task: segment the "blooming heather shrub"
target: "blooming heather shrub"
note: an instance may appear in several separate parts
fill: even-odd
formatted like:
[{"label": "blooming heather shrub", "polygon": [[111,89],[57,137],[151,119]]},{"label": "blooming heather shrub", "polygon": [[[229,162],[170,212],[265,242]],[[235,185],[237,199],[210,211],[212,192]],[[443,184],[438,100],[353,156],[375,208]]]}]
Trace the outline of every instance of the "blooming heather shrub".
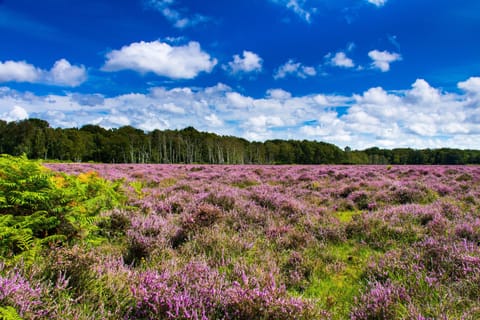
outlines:
[{"label": "blooming heather shrub", "polygon": [[[298,298],[290,298],[286,297],[286,293],[284,287],[278,287],[273,280],[269,285],[263,288],[259,287],[252,279],[247,279],[248,281],[242,283],[234,282],[231,287],[226,290],[225,312],[227,319],[307,319],[319,319],[320,315],[315,316],[315,314],[309,305],[305,302]],[[247,282],[252,281],[253,284]]]},{"label": "blooming heather shrub", "polygon": [[371,202],[367,193],[363,191],[355,191],[350,194],[349,193],[348,199],[352,201],[355,205],[357,209],[361,210],[365,210],[369,209],[369,206],[370,202]]},{"label": "blooming heather shrub", "polygon": [[345,226],[339,223],[335,224],[329,225],[321,225],[315,228],[313,234],[317,240],[323,243],[339,243],[344,241],[348,238],[345,230]]},{"label": "blooming heather shrub", "polygon": [[436,274],[445,280],[456,280],[468,278],[474,274],[480,275],[480,249],[477,244],[465,241],[461,242],[452,242],[445,239],[428,238],[418,245],[421,255],[419,257],[427,270]]},{"label": "blooming heather shrub", "polygon": [[235,205],[235,198],[227,194],[211,193],[205,198],[206,202],[219,207],[227,211],[234,209]]},{"label": "blooming heather shrub", "polygon": [[278,197],[282,195],[278,193],[276,188],[266,185],[262,185],[257,187],[252,188],[251,199],[257,203],[260,206],[272,211],[278,208],[279,201]]},{"label": "blooming heather shrub", "polygon": [[357,189],[357,187],[352,185],[348,185],[339,190],[334,193],[337,196],[341,198],[345,198],[349,197],[351,193],[355,192]]},{"label": "blooming heather shrub", "polygon": [[[66,251],[57,255],[66,257],[59,268],[44,266],[45,270],[58,270],[55,274],[76,273],[80,290],[67,285],[64,290],[52,290],[64,299],[46,299],[55,306],[57,318],[84,319],[98,318],[113,319],[318,319],[323,317],[334,320],[350,317],[360,319],[477,319],[480,291],[480,279],[477,224],[480,193],[480,167],[377,166],[295,166],[119,165],[74,164],[57,166],[80,173],[94,171],[103,177],[123,178],[126,184],[138,182],[139,192],[128,192],[128,209],[110,211],[101,222],[101,235],[113,241],[102,243],[93,262],[77,253],[78,263]],[[324,315],[320,308],[327,308],[332,314]],[[53,285],[55,278],[44,276]]]},{"label": "blooming heather shrub", "polygon": [[308,315],[313,315],[311,307],[300,299],[286,297],[285,289],[276,285],[274,281],[263,287],[256,280],[245,275],[241,283],[237,282],[230,283],[220,274],[203,263],[195,262],[188,264],[183,268],[175,272],[163,271],[165,272],[146,271],[139,274],[131,289],[135,303],[126,315],[130,319],[310,319]]},{"label": "blooming heather shrub", "polygon": [[97,259],[95,253],[77,245],[70,248],[57,248],[52,250],[48,255],[48,261],[51,262],[44,271],[45,275],[52,283],[57,283],[61,279],[66,279],[68,282],[68,288],[78,296],[82,294],[89,286],[94,277],[91,271],[92,267]]},{"label": "blooming heather shrub", "polygon": [[454,192],[454,188],[452,186],[443,184],[438,184],[434,186],[432,186],[432,189],[436,191],[439,195],[443,197],[451,194]]},{"label": "blooming heather shrub", "polygon": [[193,231],[196,229],[204,227],[209,227],[219,221],[223,214],[220,208],[216,206],[208,204],[200,204],[193,212],[189,214],[184,216],[182,223],[182,227],[188,232]]},{"label": "blooming heather shrub", "polygon": [[[392,279],[401,284],[408,292],[411,299],[409,307],[420,314],[428,315],[433,318],[460,319],[462,314],[475,312],[478,307],[478,299],[480,292],[480,250],[476,244],[463,241],[454,242],[447,238],[434,238],[430,237],[419,243],[412,246],[388,252],[376,262],[372,262],[366,274],[367,278],[375,282],[384,282]],[[468,317],[464,319],[476,319]]]},{"label": "blooming heather shrub", "polygon": [[398,305],[402,303],[407,303],[411,300],[406,289],[399,285],[387,281],[383,283],[379,282],[370,283],[366,292],[355,302],[355,306],[352,311],[351,316],[351,320],[389,319],[397,319],[402,317],[398,312]]},{"label": "blooming heather shrub", "polygon": [[283,265],[281,269],[283,275],[286,279],[285,283],[288,288],[294,288],[302,292],[308,284],[308,279],[312,273],[313,266],[309,265],[308,263],[301,253],[297,251],[292,251],[289,256],[287,260]]},{"label": "blooming heather shrub", "polygon": [[461,209],[458,204],[451,203],[451,202],[444,201],[440,201],[436,204],[438,204],[438,211],[445,218],[454,222],[458,222],[466,218],[464,216],[465,214]]},{"label": "blooming heather shrub", "polygon": [[308,207],[303,203],[295,199],[294,195],[288,193],[277,187],[273,187],[266,185],[251,188],[250,198],[258,205],[265,209],[279,214],[283,218],[287,219],[291,223],[296,223],[300,217],[307,213]]},{"label": "blooming heather shrub", "polygon": [[398,242],[407,243],[412,243],[418,240],[419,236],[414,226],[410,224],[391,225],[388,221],[370,213],[365,213],[361,215],[355,215],[352,220],[346,225],[345,230],[348,239],[354,239],[365,242],[374,248],[379,249],[386,249]]},{"label": "blooming heather shrub", "polygon": [[147,271],[140,273],[131,288],[135,304],[128,314],[128,319],[204,319],[215,318],[217,311],[217,307],[221,304],[223,285],[224,285],[222,277],[214,271],[209,269],[205,264],[199,263],[191,263],[182,270],[172,273],[165,271],[160,273],[155,271]]},{"label": "blooming heather shrub", "polygon": [[391,200],[395,203],[401,204],[418,203],[422,203],[424,204],[433,202],[435,199],[435,194],[425,186],[421,184],[417,183],[410,183],[408,184],[401,184],[397,186],[392,187],[391,192]]},{"label": "blooming heather shrub", "polygon": [[470,242],[475,242],[480,245],[480,219],[478,218],[473,221],[466,221],[457,225],[455,229],[455,233],[458,237],[466,240]]},{"label": "blooming heather shrub", "polygon": [[128,244],[125,259],[126,263],[138,263],[141,259],[149,257],[153,253],[168,247],[172,244],[172,239],[179,236],[177,234],[179,229],[171,220],[162,216],[154,214],[144,215],[140,214],[132,216],[130,228],[126,231],[126,237]]},{"label": "blooming heather shrub", "polygon": [[[7,271],[5,275],[0,275],[0,308],[5,308],[9,307],[13,308],[20,317],[31,319],[41,319],[47,316],[47,310],[43,309],[42,296],[42,288],[37,285],[33,285],[22,275],[20,270]],[[1,273],[4,274],[3,266],[0,266]],[[12,309],[9,313],[13,314]]]},{"label": "blooming heather shrub", "polygon": [[131,225],[131,221],[130,218],[133,214],[133,212],[122,209],[113,209],[113,210],[102,213],[101,216],[107,218],[101,220],[99,224],[100,233],[110,238],[124,235],[128,229]]}]

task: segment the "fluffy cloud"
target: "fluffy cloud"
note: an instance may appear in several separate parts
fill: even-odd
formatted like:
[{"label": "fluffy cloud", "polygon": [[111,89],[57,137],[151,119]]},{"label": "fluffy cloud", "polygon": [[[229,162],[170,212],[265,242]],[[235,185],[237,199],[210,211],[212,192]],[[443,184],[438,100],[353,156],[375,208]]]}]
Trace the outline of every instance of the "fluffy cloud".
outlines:
[{"label": "fluffy cloud", "polygon": [[286,77],[290,75],[305,79],[305,78],[315,76],[317,73],[315,68],[310,66],[305,66],[300,63],[291,59],[277,69],[274,75],[274,79],[281,79]]},{"label": "fluffy cloud", "polygon": [[439,90],[434,88],[430,86],[430,84],[423,79],[417,79],[412,86],[412,90],[408,91],[408,96],[414,98],[417,102],[424,103],[429,103],[433,104],[438,102],[442,99],[442,95]]},{"label": "fluffy cloud", "polygon": [[462,82],[459,82],[457,87],[467,92],[476,94],[480,94],[480,77],[472,77],[467,80]]},{"label": "fluffy cloud", "polygon": [[74,66],[69,63],[66,59],[61,59],[56,62],[53,67],[50,71],[47,77],[52,84],[61,85],[75,87],[83,83],[87,78],[86,71],[84,66]]},{"label": "fluffy cloud", "polygon": [[217,63],[217,59],[212,59],[209,54],[203,51],[198,42],[190,42],[186,45],[180,46],[173,46],[159,41],[147,42],[135,42],[118,50],[113,50],[106,55],[107,60],[103,68],[104,71],[109,71],[132,70],[142,73],[152,72],[160,76],[168,77],[174,79],[190,79],[195,78],[200,72],[211,72],[214,67]]},{"label": "fluffy cloud", "polygon": [[397,53],[391,53],[387,51],[383,51],[373,50],[368,53],[368,56],[373,60],[372,65],[373,67],[378,69],[382,71],[382,72],[386,72],[390,70],[390,64],[393,62],[398,61],[402,59],[401,55]]},{"label": "fluffy cloud", "polygon": [[42,71],[38,69],[33,66],[34,65],[29,64],[24,61],[11,61],[1,62],[0,60],[0,82],[7,82],[11,81],[20,82],[36,82],[40,79]]},{"label": "fluffy cloud", "polygon": [[327,55],[327,59],[328,58],[331,65],[339,67],[348,68],[353,68],[355,65],[352,59],[348,58],[345,52],[338,52],[332,57],[329,55]]},{"label": "fluffy cloud", "polygon": [[171,103],[166,103],[162,105],[158,105],[157,108],[159,110],[175,114],[184,114],[186,113],[185,109],[176,105],[175,104],[170,102]]},{"label": "fluffy cloud", "polygon": [[283,121],[280,117],[276,116],[269,116],[262,115],[258,116],[250,117],[246,123],[246,127],[249,129],[258,129],[263,130],[268,127],[281,126],[285,125]]},{"label": "fluffy cloud", "polygon": [[326,107],[339,107],[343,106],[348,105],[351,99],[348,97],[332,95],[318,94],[312,96],[314,102],[319,106]]},{"label": "fluffy cloud", "polygon": [[226,93],[227,101],[233,106],[237,108],[247,108],[253,106],[254,99],[250,98],[251,97],[246,97],[236,92],[230,92]]},{"label": "fluffy cloud", "polygon": [[263,61],[260,56],[250,51],[243,51],[243,56],[237,55],[233,55],[233,61],[229,62],[228,66],[224,66],[224,69],[229,70],[233,74],[259,72],[262,70],[262,65]]},{"label": "fluffy cloud", "polygon": [[370,88],[364,92],[347,96],[330,95],[320,92],[302,96],[295,96],[285,90],[277,88],[268,90],[263,97],[256,98],[240,93],[221,83],[211,87],[201,88],[180,87],[168,89],[163,87],[152,88],[146,93],[134,93],[108,97],[94,94],[90,95],[71,94],[38,96],[31,93],[23,93],[4,87],[0,89],[0,118],[10,121],[23,119],[28,116],[45,119],[54,127],[78,127],[88,123],[97,124],[108,128],[129,125],[145,130],[162,129],[178,129],[193,125],[200,130],[238,136],[253,140],[279,139],[311,139],[333,143],[343,147],[347,145],[357,150],[373,146],[390,148],[397,147],[432,148],[443,147],[480,148],[480,98],[476,93],[478,89],[478,78],[473,77],[457,84],[464,92],[446,92],[433,86],[423,79],[418,79],[408,89],[388,91],[381,87]]},{"label": "fluffy cloud", "polygon": [[16,121],[20,120],[27,119],[29,116],[26,110],[18,105],[14,105],[10,111],[4,113],[0,116],[2,120],[9,121]]},{"label": "fluffy cloud", "polygon": [[212,114],[205,116],[204,119],[209,123],[211,127],[219,127],[224,125],[223,121],[216,115],[212,113]]},{"label": "fluffy cloud", "polygon": [[23,61],[16,62],[12,61],[0,62],[0,82],[9,82],[11,81],[20,82],[41,83],[59,86],[64,86],[75,87],[85,82],[87,78],[87,74],[84,66],[76,66],[72,65],[65,59],[61,59],[56,62],[50,71],[43,70]]},{"label": "fluffy cloud", "polygon": [[267,92],[267,97],[276,100],[286,100],[291,98],[292,97],[291,93],[286,91],[282,89],[269,89]]},{"label": "fluffy cloud", "polygon": [[162,14],[174,27],[181,29],[188,27],[192,27],[198,24],[209,20],[208,18],[202,15],[196,14],[190,17],[183,16],[181,11],[187,11],[183,8],[177,9],[174,8],[175,4],[175,0],[144,0],[147,6],[156,10]]},{"label": "fluffy cloud", "polygon": [[386,4],[387,0],[367,0],[369,3],[374,5],[378,7],[384,6]]}]

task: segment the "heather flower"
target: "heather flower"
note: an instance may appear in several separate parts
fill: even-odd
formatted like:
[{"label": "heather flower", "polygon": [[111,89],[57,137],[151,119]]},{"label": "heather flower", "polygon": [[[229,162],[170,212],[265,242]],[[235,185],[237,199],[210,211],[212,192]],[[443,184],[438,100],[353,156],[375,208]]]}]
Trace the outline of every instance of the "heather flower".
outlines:
[{"label": "heather flower", "polygon": [[172,243],[172,239],[179,236],[177,235],[179,228],[168,218],[154,214],[145,215],[137,214],[132,217],[131,220],[130,226],[126,233],[126,237],[128,242],[128,251],[125,257],[127,263],[138,262],[143,258],[149,257],[154,252],[169,247]]},{"label": "heather flower", "polygon": [[10,306],[14,308],[21,317],[32,319],[40,319],[47,315],[47,311],[42,308],[42,297],[43,291],[41,287],[37,285],[33,285],[21,274],[19,270],[14,270],[4,275],[0,275],[0,306]]},{"label": "heather flower", "polygon": [[376,282],[370,284],[367,292],[362,295],[359,300],[357,300],[351,314],[351,320],[386,319],[393,319],[397,318],[396,312],[397,304],[406,303],[410,301],[410,298],[404,288],[388,281],[384,283]]},{"label": "heather flower", "polygon": [[466,221],[461,223],[456,226],[455,230],[455,234],[460,238],[464,239],[468,241],[480,243],[480,219],[476,218],[473,222],[471,221]]},{"label": "heather flower", "polygon": [[221,274],[200,262],[194,262],[188,264],[180,270],[173,272],[166,270],[162,272],[152,271],[146,271],[139,274],[131,289],[134,303],[127,315],[129,319],[248,319],[258,318],[279,319],[309,319],[305,316],[313,313],[309,304],[298,298],[288,298],[284,287],[278,286],[272,278],[268,283],[262,285],[255,279],[243,274],[240,282],[229,283]]},{"label": "heather flower", "polygon": [[[309,300],[296,296],[305,289],[305,294],[312,294],[311,285],[324,280],[319,274],[319,269],[334,273],[340,277],[354,275],[362,280],[370,280],[368,287],[357,299],[351,313],[353,319],[389,319],[402,317],[410,319],[475,318],[480,290],[480,267],[478,207],[480,171],[477,167],[380,166],[273,166],[143,165],[51,164],[56,168],[77,173],[93,171],[109,179],[124,179],[126,186],[138,181],[138,192],[128,192],[129,209],[108,213],[100,234],[115,238],[115,249],[120,257],[115,263],[103,258],[96,262],[80,261],[76,264],[69,258],[65,271],[87,277],[81,283],[100,283],[112,296],[111,318],[178,319],[317,319],[321,316],[314,312]],[[360,253],[352,252],[353,260],[326,258],[314,250],[333,249],[338,245],[342,249],[361,248]],[[344,312],[353,303],[346,294]],[[141,258],[147,258],[144,264],[135,265]],[[122,261],[120,251],[124,253],[126,264]],[[59,287],[64,286],[59,275]]]}]

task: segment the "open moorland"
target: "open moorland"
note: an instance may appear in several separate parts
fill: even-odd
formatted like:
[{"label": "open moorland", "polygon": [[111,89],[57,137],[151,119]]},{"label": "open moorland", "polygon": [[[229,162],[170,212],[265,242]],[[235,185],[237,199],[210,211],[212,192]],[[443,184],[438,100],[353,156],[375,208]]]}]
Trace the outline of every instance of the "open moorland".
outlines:
[{"label": "open moorland", "polygon": [[12,319],[398,319],[480,319],[480,166],[264,166],[156,165],[42,164],[21,158],[3,157],[0,169],[0,254],[0,318]]}]

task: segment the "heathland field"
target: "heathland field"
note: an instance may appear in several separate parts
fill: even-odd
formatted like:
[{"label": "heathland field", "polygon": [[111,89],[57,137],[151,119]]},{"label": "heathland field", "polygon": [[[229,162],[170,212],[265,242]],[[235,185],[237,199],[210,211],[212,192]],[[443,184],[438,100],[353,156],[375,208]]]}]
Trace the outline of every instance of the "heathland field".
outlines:
[{"label": "heathland field", "polygon": [[273,166],[43,164],[25,159],[2,156],[0,162],[0,319],[480,319],[480,166]]}]

